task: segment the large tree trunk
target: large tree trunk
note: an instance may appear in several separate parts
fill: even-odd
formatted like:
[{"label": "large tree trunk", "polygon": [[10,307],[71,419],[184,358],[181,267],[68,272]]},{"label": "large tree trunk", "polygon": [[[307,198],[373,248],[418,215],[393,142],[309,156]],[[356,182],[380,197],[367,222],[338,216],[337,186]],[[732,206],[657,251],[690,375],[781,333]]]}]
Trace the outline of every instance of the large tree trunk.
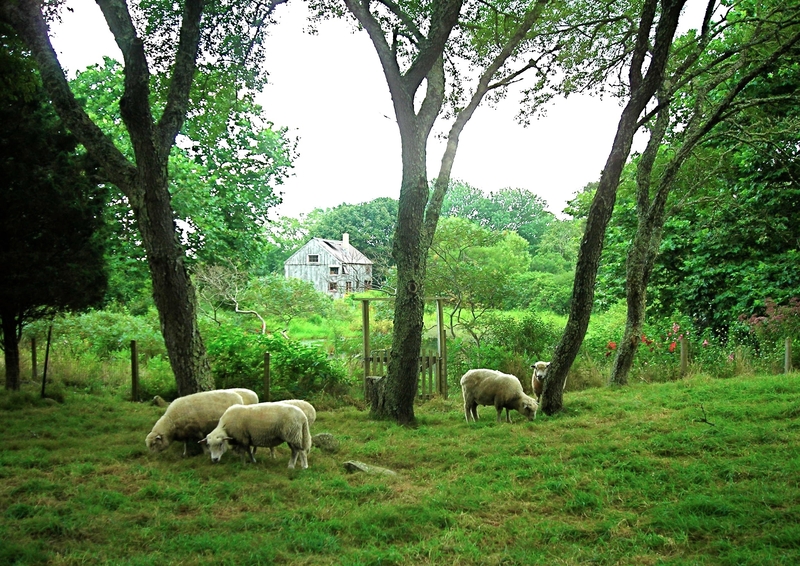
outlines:
[{"label": "large tree trunk", "polygon": [[[568,372],[578,353],[587,329],[593,305],[595,283],[607,225],[612,214],[621,173],[630,152],[633,137],[638,127],[639,117],[663,81],[665,69],[678,20],[685,0],[647,0],[643,6],[636,45],[633,53],[630,74],[630,99],[622,113],[609,157],[603,170],[597,191],[589,211],[584,236],[581,243],[576,269],[570,313],[562,338],[556,348],[543,389],[542,400],[542,410],[547,414],[554,414],[563,408],[563,388]],[[656,28],[655,41],[651,47],[650,34],[660,5],[661,9]],[[645,66],[648,72],[642,77]]]},{"label": "large tree trunk", "polygon": [[20,390],[20,359],[18,339],[18,331],[17,318],[13,312],[4,311],[0,313],[0,322],[2,323],[3,337],[3,344],[5,368],[5,386],[6,390]]},{"label": "large tree trunk", "polygon": [[184,263],[185,255],[178,241],[168,187],[167,163],[170,150],[186,116],[189,92],[194,74],[203,4],[202,0],[185,1],[177,54],[166,105],[157,124],[150,110],[150,75],[142,41],[137,36],[125,3],[120,0],[97,0],[125,60],[125,91],[119,107],[134,148],[136,163],[131,163],[87,115],[75,99],[48,37],[48,31],[37,0],[21,0],[1,4],[3,11],[30,48],[37,62],[44,85],[59,115],[101,167],[101,176],[124,192],[136,217],[151,271],[153,293],[170,362],[180,395],[211,389],[214,385],[204,347],[197,325],[196,296]]}]

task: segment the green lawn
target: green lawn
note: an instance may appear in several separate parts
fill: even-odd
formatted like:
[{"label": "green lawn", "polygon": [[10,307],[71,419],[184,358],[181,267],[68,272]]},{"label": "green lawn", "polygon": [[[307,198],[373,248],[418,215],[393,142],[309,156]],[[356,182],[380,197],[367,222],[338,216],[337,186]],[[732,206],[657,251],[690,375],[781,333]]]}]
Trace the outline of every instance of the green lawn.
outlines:
[{"label": "green lawn", "polygon": [[[800,375],[713,379],[702,377],[656,385],[636,384],[624,389],[594,389],[565,395],[565,411],[524,423],[520,414],[513,425],[494,423],[494,408],[481,407],[481,423],[466,424],[459,397],[418,405],[416,429],[370,420],[367,413],[352,407],[329,409],[320,403],[312,433],[330,432],[341,442],[338,454],[312,450],[306,471],[288,471],[289,447],[279,447],[277,461],[261,450],[257,465],[242,464],[235,454],[226,454],[217,466],[205,456],[182,458],[178,444],[158,456],[147,453],[143,439],[164,409],[102,396],[67,391],[63,405],[40,406],[23,403],[24,397],[0,395],[3,438],[0,454],[0,564],[399,564],[407,566],[418,564],[800,564]],[[342,463],[352,459],[396,470],[398,477],[346,473]]]}]

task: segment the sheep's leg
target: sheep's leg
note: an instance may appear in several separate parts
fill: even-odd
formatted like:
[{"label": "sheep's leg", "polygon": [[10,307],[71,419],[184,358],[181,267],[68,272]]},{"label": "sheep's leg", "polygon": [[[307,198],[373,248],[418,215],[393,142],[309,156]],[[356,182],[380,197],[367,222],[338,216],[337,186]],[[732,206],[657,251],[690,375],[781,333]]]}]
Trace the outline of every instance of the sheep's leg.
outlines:
[{"label": "sheep's leg", "polygon": [[255,464],[256,462],[254,455],[255,450],[251,450],[251,446],[247,446],[246,451],[247,449],[247,454],[248,454],[252,463]]},{"label": "sheep's leg", "polygon": [[300,452],[301,468],[303,469],[307,469],[308,467],[307,453],[305,450],[301,450]]},{"label": "sheep's leg", "polygon": [[299,450],[294,446],[290,445],[292,452],[292,453],[288,466],[288,468],[293,469],[295,468],[296,461],[297,461],[300,450]]}]

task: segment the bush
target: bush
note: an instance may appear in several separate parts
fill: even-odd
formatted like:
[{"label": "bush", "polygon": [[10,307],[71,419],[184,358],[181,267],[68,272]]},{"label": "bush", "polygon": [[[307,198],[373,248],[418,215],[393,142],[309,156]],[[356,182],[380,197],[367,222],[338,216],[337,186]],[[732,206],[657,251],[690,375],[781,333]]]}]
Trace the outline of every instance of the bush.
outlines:
[{"label": "bush", "polygon": [[221,326],[207,332],[207,346],[216,388],[246,387],[258,391],[263,390],[264,354],[270,352],[271,391],[276,398],[305,397],[320,392],[335,393],[345,385],[345,371],[337,361],[328,359],[323,351],[283,337],[247,333],[238,328]]},{"label": "bush", "polygon": [[487,317],[486,331],[482,343],[478,345],[471,341],[457,339],[448,343],[448,374],[452,383],[456,388],[460,388],[459,380],[467,370],[478,368],[490,368],[517,376],[521,381],[526,392],[530,392],[531,363],[541,359],[549,359],[559,335],[555,327],[543,321],[535,312],[527,311],[521,317],[497,312]]}]

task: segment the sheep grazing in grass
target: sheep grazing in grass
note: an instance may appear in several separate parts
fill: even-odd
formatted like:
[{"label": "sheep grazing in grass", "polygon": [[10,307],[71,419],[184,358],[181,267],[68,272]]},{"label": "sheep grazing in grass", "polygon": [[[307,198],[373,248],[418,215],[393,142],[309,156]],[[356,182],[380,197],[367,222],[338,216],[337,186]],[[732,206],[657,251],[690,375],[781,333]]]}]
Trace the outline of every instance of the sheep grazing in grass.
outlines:
[{"label": "sheep grazing in grass", "polygon": [[208,446],[212,462],[218,462],[229,447],[233,446],[244,452],[241,459],[246,453],[254,464],[256,462],[250,447],[273,447],[285,442],[290,446],[292,453],[288,467],[294,468],[299,456],[301,468],[308,468],[307,456],[311,446],[311,438],[308,425],[308,419],[301,409],[293,405],[278,402],[252,405],[235,405],[228,408],[222,416],[216,428],[200,442]]},{"label": "sheep grazing in grass", "polygon": [[[279,403],[283,403],[295,406],[301,409],[307,417],[309,428],[309,430],[316,420],[316,411],[312,404],[304,400],[296,399],[287,400],[279,401]],[[270,455],[272,459],[276,458],[275,450],[275,446],[270,446]],[[254,448],[251,453],[255,454],[256,449]]]},{"label": "sheep grazing in grass", "polygon": [[512,375],[489,369],[473,369],[465,373],[460,380],[463,395],[465,415],[467,422],[478,420],[477,405],[493,405],[497,412],[497,422],[501,422],[502,410],[506,408],[506,421],[511,424],[510,409],[516,410],[525,416],[528,420],[535,419],[538,406],[537,400],[525,394],[519,379]]},{"label": "sheep grazing in grass", "polygon": [[230,406],[243,403],[243,399],[240,394],[230,390],[216,390],[187,395],[179,398],[170,403],[162,417],[156,422],[152,430],[146,437],[146,445],[153,452],[160,452],[166,449],[172,441],[184,441],[184,448],[183,455],[186,456],[188,443],[202,439],[217,426],[219,419]]},{"label": "sheep grazing in grass", "polygon": [[531,381],[532,389],[538,402],[540,402],[543,389],[543,384],[546,377],[550,362],[538,361],[531,366],[533,370]]}]

